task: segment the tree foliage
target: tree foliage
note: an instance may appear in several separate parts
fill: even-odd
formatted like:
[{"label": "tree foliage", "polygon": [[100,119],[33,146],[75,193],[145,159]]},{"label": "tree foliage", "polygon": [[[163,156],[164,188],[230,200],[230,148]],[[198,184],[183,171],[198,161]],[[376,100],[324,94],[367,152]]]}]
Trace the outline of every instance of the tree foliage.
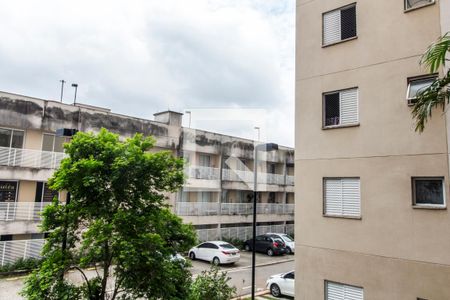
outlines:
[{"label": "tree foliage", "polygon": [[208,299],[221,300],[228,300],[233,298],[236,292],[236,287],[231,287],[227,284],[231,278],[227,276],[227,272],[219,272],[219,268],[216,266],[212,266],[210,270],[206,270],[199,274],[195,280],[192,284],[190,293],[189,300],[204,300]]},{"label": "tree foliage", "polygon": [[[441,107],[443,111],[450,100],[450,90],[449,86],[450,82],[450,69],[441,77],[437,77],[435,81],[428,88],[421,90],[417,93],[416,100],[412,112],[412,116],[416,123],[416,131],[422,132],[428,119],[431,118],[433,109],[437,107]],[[431,73],[437,72],[441,66],[445,66],[446,61],[450,61],[446,58],[450,51],[450,33],[447,33],[430,46],[422,57],[421,64],[427,67]]]},{"label": "tree foliage", "polygon": [[[174,253],[187,251],[195,242],[196,238],[192,226],[183,224],[180,218],[173,214],[165,203],[166,193],[177,191],[184,182],[183,160],[173,157],[169,151],[153,153],[147,152],[154,146],[154,140],[137,134],[121,143],[118,136],[102,129],[98,135],[80,132],[64,147],[68,157],[63,160],[60,167],[49,181],[50,188],[59,191],[64,190],[70,192],[70,203],[63,205],[56,200],[43,211],[42,231],[50,233],[43,249],[42,265],[28,277],[22,293],[27,299],[134,299],[138,298],[153,299],[184,299],[188,297],[191,276],[185,264],[173,259]],[[69,268],[79,272],[84,280],[80,283],[72,283],[65,275]],[[95,276],[87,274],[84,269],[89,266],[95,266]]]}]

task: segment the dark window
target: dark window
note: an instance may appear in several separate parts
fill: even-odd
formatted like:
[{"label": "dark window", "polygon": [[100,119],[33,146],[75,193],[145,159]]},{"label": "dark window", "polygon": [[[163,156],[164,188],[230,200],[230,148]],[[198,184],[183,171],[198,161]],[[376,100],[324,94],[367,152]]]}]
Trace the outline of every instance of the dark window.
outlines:
[{"label": "dark window", "polygon": [[37,182],[36,189],[35,203],[36,202],[52,202],[54,198],[54,197],[58,198],[58,192],[50,189],[46,183],[42,182]]},{"label": "dark window", "polygon": [[295,279],[294,272],[289,272],[291,273],[287,273],[284,277],[284,278],[289,279]]},{"label": "dark window", "polygon": [[444,197],[443,180],[445,180],[441,177],[427,178],[412,178],[413,198],[413,205],[437,205],[441,206],[445,205]]},{"label": "dark window", "polygon": [[207,248],[207,244],[209,243],[202,243],[204,244],[200,244],[197,248]]},{"label": "dark window", "polygon": [[431,4],[432,4],[436,1],[434,0],[405,0],[405,10],[416,8],[424,6]]},{"label": "dark window", "polygon": [[9,181],[0,181],[0,202],[14,202],[16,201],[17,187],[17,182]]},{"label": "dark window", "polygon": [[257,236],[256,239],[256,241],[261,241],[265,240],[265,237],[263,236]]},{"label": "dark window", "polygon": [[0,241],[11,241],[12,239],[12,235],[1,235],[0,237]]},{"label": "dark window", "polygon": [[21,148],[23,147],[24,133],[23,131],[14,130],[2,128],[0,128],[0,147],[4,147]]},{"label": "dark window", "polygon": [[220,246],[225,249],[234,249],[235,247],[233,245],[229,244],[221,244]]},{"label": "dark window", "polygon": [[330,94],[326,94],[325,97],[325,126],[339,125],[340,107],[340,98],[339,93],[334,93]]},{"label": "dark window", "polygon": [[344,40],[356,36],[356,8],[357,7],[353,6],[341,10],[341,39]]}]

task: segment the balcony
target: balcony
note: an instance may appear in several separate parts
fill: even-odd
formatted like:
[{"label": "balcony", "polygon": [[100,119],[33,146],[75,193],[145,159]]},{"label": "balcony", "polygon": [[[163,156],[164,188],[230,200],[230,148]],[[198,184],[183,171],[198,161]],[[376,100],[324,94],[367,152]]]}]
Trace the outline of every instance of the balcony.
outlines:
[{"label": "balcony", "polygon": [[21,258],[25,259],[28,258],[41,258],[41,251],[45,241],[44,239],[33,239],[29,240],[2,241],[0,241],[0,260],[1,266],[11,263]]},{"label": "balcony", "polygon": [[189,166],[191,167],[185,168],[185,172],[187,179],[185,186],[185,190],[190,191],[220,191],[220,171],[218,168],[197,166]]},{"label": "balcony", "polygon": [[[177,202],[176,207],[177,214],[181,216],[199,216],[218,215],[219,211],[221,215],[249,215],[253,213],[253,203],[228,203],[206,202]],[[295,204],[287,204],[265,203],[257,203],[257,214],[293,214]]]},{"label": "balcony", "polygon": [[219,180],[220,178],[220,173],[218,168],[207,167],[197,166],[192,166],[190,167],[185,169],[185,172],[188,178],[198,179],[215,180]]},{"label": "balcony", "polygon": [[41,221],[41,211],[52,202],[0,202],[0,221]]},{"label": "balcony", "polygon": [[[201,241],[215,240],[222,239],[236,239],[244,241],[248,239],[252,238],[252,226],[241,226],[239,227],[228,227],[224,228],[204,229],[200,229],[196,230],[198,238]],[[261,235],[269,232],[276,233],[291,233],[286,230],[290,229],[294,224],[287,224],[286,227],[283,223],[279,225],[260,225],[256,226],[256,234]]]},{"label": "balcony", "polygon": [[[257,179],[259,184],[284,185],[294,185],[294,176],[286,176],[282,174],[262,173],[258,172],[257,176],[259,177]],[[251,183],[253,184],[254,180],[253,172],[249,171],[233,170],[227,169],[223,169],[222,174],[222,179],[225,181],[232,181],[243,182],[248,184]]]},{"label": "balcony", "polygon": [[286,185],[294,186],[294,176],[288,175],[286,177]]},{"label": "balcony", "polygon": [[0,165],[12,167],[38,168],[47,169],[55,169],[59,167],[61,161],[66,155],[65,153],[44,151],[27,149],[12,148],[4,147],[0,147]]},{"label": "balcony", "polygon": [[248,183],[253,183],[254,179],[253,174],[254,173],[249,171],[233,170],[227,169],[223,169],[222,174],[223,180],[228,181],[238,181]]}]

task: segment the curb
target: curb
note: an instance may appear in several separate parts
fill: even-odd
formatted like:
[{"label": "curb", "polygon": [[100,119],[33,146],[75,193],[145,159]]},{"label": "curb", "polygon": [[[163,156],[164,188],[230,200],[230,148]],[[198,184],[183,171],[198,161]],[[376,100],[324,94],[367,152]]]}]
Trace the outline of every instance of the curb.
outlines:
[{"label": "curb", "polygon": [[[244,295],[234,298],[230,299],[232,300],[242,300],[248,298],[252,297],[251,296],[251,294],[246,294],[248,295]],[[258,292],[255,293],[255,297],[257,296],[261,296],[269,293],[269,290],[266,290]]]},{"label": "curb", "polygon": [[[267,263],[258,264],[254,267],[261,267],[273,265],[283,263],[294,261],[295,261],[295,258],[291,258],[293,259],[286,259],[284,260],[267,262]],[[242,267],[234,268],[227,270],[222,270],[228,273],[230,272],[234,272],[240,270],[250,269],[252,268],[251,264],[250,266],[246,266]]]}]

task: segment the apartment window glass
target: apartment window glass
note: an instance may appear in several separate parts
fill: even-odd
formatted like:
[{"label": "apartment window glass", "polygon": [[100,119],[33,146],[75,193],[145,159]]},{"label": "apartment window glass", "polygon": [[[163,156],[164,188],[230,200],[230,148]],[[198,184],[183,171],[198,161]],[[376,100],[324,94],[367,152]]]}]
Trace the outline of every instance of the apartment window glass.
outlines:
[{"label": "apartment window glass", "polygon": [[52,202],[54,197],[58,198],[59,195],[58,192],[50,189],[47,183],[43,182],[37,182],[36,187],[35,202]]},{"label": "apartment window glass", "polygon": [[0,147],[6,147],[11,148],[9,147],[16,148],[22,148],[23,146],[24,136],[24,132],[19,130],[14,130],[10,129],[0,128]]},{"label": "apartment window glass", "polygon": [[200,154],[199,157],[199,162],[200,166],[206,167],[210,167],[211,165],[211,157],[208,155]]},{"label": "apartment window glass", "polygon": [[199,196],[200,196],[199,202],[211,202],[211,192],[199,192]]},{"label": "apartment window glass", "polygon": [[348,6],[328,12],[323,14],[323,45],[328,45],[336,43],[351,38],[356,37],[357,33],[356,28],[356,4],[351,4],[353,5]]},{"label": "apartment window glass", "polygon": [[436,1],[434,0],[405,0],[405,10],[412,9],[424,6],[431,4],[432,4]]},{"label": "apartment window glass", "polygon": [[63,137],[59,137],[52,134],[44,134],[43,137],[42,150],[44,151],[59,152],[64,152],[63,144],[69,141],[67,138]]},{"label": "apartment window glass", "polygon": [[327,281],[325,281],[325,293],[326,291],[325,298],[327,300],[364,300],[364,295],[363,288],[344,284]]},{"label": "apartment window glass", "polygon": [[361,217],[360,185],[360,178],[326,178],[324,181],[324,214],[328,216],[349,217]]},{"label": "apartment window glass", "polygon": [[339,126],[350,125],[359,123],[358,102],[358,89],[354,88],[353,89],[349,89],[335,92],[325,93],[323,98],[324,106],[324,118],[323,122],[324,127]]},{"label": "apartment window glass", "polygon": [[412,78],[408,79],[407,98],[409,104],[413,104],[415,99],[416,99],[418,93],[426,89],[431,86],[431,85],[434,81],[436,77],[432,77]]},{"label": "apartment window glass", "polygon": [[18,183],[15,181],[0,181],[0,202],[16,202]]},{"label": "apartment window glass", "polygon": [[444,183],[444,177],[421,177],[419,178],[412,178],[413,200],[413,204],[417,206],[445,206]]}]

